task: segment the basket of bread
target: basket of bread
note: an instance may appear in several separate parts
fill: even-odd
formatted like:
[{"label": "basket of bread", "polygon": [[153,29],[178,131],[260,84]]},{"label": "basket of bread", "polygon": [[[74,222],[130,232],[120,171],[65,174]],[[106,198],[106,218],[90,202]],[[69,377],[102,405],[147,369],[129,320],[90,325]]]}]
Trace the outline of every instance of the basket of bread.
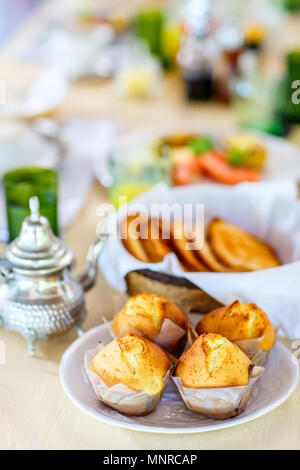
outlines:
[{"label": "basket of bread", "polygon": [[[184,311],[208,312],[222,306],[231,304],[237,299],[245,303],[254,302],[271,313],[271,320],[275,327],[282,327],[289,338],[298,338],[300,334],[300,324],[293,320],[300,315],[300,292],[298,286],[300,263],[300,208],[293,185],[282,183],[275,186],[266,182],[254,187],[246,183],[232,188],[219,186],[214,188],[198,185],[182,188],[169,188],[163,184],[158,185],[125,207],[121,207],[118,212],[108,220],[106,229],[114,231],[117,225],[117,235],[108,240],[100,260],[100,266],[107,281],[118,290],[133,295],[146,292],[163,296],[175,301]],[[200,205],[203,210],[203,217],[197,218],[195,214]],[[188,223],[184,211],[191,209]],[[286,302],[282,306],[283,295]]]}]

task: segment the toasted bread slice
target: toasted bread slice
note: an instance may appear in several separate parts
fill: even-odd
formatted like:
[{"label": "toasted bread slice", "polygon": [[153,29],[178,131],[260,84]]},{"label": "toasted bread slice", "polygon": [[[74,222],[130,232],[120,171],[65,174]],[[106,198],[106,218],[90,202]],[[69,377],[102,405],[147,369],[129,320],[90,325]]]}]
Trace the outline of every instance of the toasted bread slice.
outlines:
[{"label": "toasted bread slice", "polygon": [[140,225],[143,219],[139,216],[128,216],[128,218],[124,220],[120,223],[120,232],[122,239],[123,245],[128,252],[137,259],[141,261],[146,263],[150,263],[151,261],[143,245],[141,240],[138,236]]},{"label": "toasted bread slice", "polygon": [[199,249],[196,250],[195,254],[199,257],[200,261],[204,263],[208,266],[211,271],[216,272],[231,272],[235,271],[231,268],[220,262],[217,257],[216,257],[209,244],[205,241],[204,242],[203,247]]},{"label": "toasted bread slice", "polygon": [[219,260],[226,265],[235,270],[253,271],[271,268],[281,265],[279,261],[271,248],[264,242],[247,233],[238,227],[228,223],[220,219],[214,219],[211,223],[208,229],[208,241],[213,251]]},{"label": "toasted bread slice", "polygon": [[141,237],[141,241],[144,249],[151,262],[154,263],[161,262],[167,254],[171,252],[170,248],[165,241],[161,239],[161,222],[157,219],[146,219],[141,225],[141,231],[140,229]]},{"label": "toasted bread slice", "polygon": [[232,272],[232,269],[219,261],[212,250],[210,246],[207,242],[205,237],[202,243],[195,239],[193,243],[195,251],[194,252],[195,255],[202,264],[208,268],[206,269],[215,272]]},{"label": "toasted bread slice", "polygon": [[171,226],[171,235],[170,246],[177,256],[182,265],[185,269],[189,271],[204,272],[209,271],[208,267],[203,263],[199,260],[195,253],[196,249],[188,249],[188,245],[193,241],[186,238],[183,232],[183,227],[181,222],[174,222]]}]

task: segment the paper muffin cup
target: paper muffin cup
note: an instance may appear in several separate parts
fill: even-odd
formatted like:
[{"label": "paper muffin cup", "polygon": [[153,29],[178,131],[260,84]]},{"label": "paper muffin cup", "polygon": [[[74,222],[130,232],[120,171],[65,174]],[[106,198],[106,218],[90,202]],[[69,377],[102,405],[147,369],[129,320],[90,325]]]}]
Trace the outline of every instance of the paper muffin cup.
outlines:
[{"label": "paper muffin cup", "polygon": [[149,395],[145,392],[136,392],[125,385],[120,383],[109,388],[98,375],[89,369],[91,362],[99,351],[105,347],[101,344],[98,344],[96,348],[88,350],[84,355],[84,365],[85,371],[98,398],[107,405],[116,410],[127,415],[137,416],[141,416],[149,414],[154,410],[160,401],[167,384],[170,379],[174,364],[169,369],[163,380],[163,387],[160,392],[152,396]]},{"label": "paper muffin cup", "polygon": [[263,336],[258,338],[235,341],[232,342],[235,344],[248,356],[254,365],[263,367],[267,361],[269,356],[270,350],[260,350],[260,345],[263,339]]},{"label": "paper muffin cup", "polygon": [[128,325],[121,330],[119,336],[121,337],[130,332],[138,335],[143,336],[147,339],[155,343],[159,346],[165,351],[170,353],[176,357],[179,357],[182,353],[185,347],[187,339],[187,332],[169,319],[164,319],[161,328],[160,332],[154,338],[150,338],[142,333],[142,332],[133,328]]},{"label": "paper muffin cup", "polygon": [[251,372],[248,384],[243,386],[195,389],[184,387],[182,384],[182,379],[179,377],[172,377],[182,399],[188,409],[200,414],[214,419],[223,420],[235,417],[244,411],[253,385],[263,373],[265,369],[262,367],[254,366]]}]

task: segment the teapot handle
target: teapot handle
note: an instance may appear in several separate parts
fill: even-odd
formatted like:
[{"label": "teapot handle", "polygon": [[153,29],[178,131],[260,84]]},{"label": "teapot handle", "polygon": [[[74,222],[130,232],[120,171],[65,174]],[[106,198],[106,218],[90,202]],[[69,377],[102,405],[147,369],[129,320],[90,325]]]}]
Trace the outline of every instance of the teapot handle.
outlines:
[{"label": "teapot handle", "polygon": [[77,280],[85,291],[89,290],[94,284],[96,280],[98,268],[97,264],[99,256],[104,244],[107,239],[109,235],[104,233],[99,236],[89,248],[86,260],[86,266],[84,270],[77,278]]}]

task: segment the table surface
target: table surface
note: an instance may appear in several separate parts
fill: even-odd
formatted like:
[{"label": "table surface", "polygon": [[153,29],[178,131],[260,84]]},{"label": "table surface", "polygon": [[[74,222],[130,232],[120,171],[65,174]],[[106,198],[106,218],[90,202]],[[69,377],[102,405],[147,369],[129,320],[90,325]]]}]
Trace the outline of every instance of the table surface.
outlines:
[{"label": "table surface", "polygon": [[[200,434],[186,435],[160,435],[124,430],[96,421],[79,410],[66,396],[59,381],[59,365],[62,354],[76,337],[75,330],[46,341],[40,341],[37,346],[37,358],[28,358],[25,341],[15,333],[0,330],[0,340],[5,342],[6,364],[0,366],[0,449],[203,449],[287,449],[300,448],[300,386],[283,405],[257,420],[232,428]],[[128,129],[155,123],[178,122],[219,126],[234,126],[234,119],[227,107],[215,104],[203,105],[192,105],[185,102],[179,81],[171,75],[164,79],[162,96],[148,102],[122,101],[113,97],[109,83],[79,83],[73,85],[65,102],[55,113],[55,117],[62,120],[77,116],[86,117],[107,116],[123,120]],[[39,72],[35,67],[18,63],[15,58],[16,50],[38,30],[56,1],[52,0],[36,11],[0,54],[0,79],[17,86],[22,75],[22,85],[32,80]],[[83,265],[87,248],[94,238],[97,221],[96,210],[99,204],[107,201],[106,190],[96,182],[91,189],[85,205],[74,223],[66,231],[64,238],[74,251],[77,258],[77,267]],[[102,322],[102,316],[110,319],[119,294],[107,285],[100,272],[96,285],[86,296],[88,314],[83,328],[88,329]],[[299,131],[293,133],[291,139],[299,143]]]}]

